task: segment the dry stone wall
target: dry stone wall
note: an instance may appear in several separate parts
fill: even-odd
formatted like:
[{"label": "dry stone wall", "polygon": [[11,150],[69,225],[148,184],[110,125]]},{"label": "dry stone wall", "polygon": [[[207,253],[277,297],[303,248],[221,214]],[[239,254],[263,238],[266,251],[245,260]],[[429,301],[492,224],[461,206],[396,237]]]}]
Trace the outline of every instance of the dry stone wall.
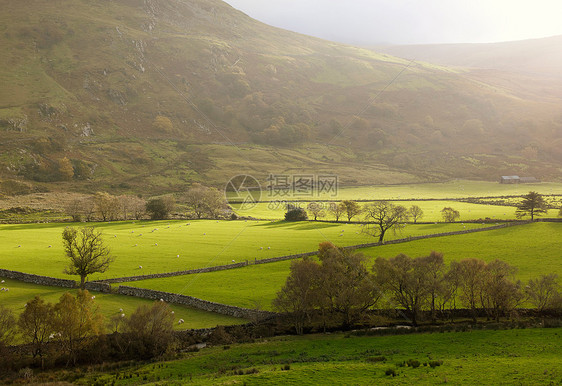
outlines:
[{"label": "dry stone wall", "polygon": [[118,290],[118,294],[156,300],[162,300],[169,303],[179,304],[207,311],[230,316],[247,319],[265,319],[274,316],[275,313],[244,308],[207,301],[190,296],[152,290],[125,286],[119,286]]},{"label": "dry stone wall", "polygon": [[17,280],[29,283],[40,285],[61,287],[66,288],[76,288],[77,286],[76,281],[72,280],[61,279],[38,275],[24,273],[16,271],[12,271],[4,269],[0,269],[0,277]]}]

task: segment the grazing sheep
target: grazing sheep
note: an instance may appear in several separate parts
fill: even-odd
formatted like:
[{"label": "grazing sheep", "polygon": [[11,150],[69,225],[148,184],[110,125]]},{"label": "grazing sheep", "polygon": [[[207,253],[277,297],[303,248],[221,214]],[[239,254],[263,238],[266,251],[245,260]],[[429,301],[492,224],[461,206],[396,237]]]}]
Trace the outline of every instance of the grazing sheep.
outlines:
[{"label": "grazing sheep", "polygon": [[125,315],[123,312],[121,315],[121,318],[124,318],[125,316]]},{"label": "grazing sheep", "polygon": [[171,314],[175,314],[175,312],[173,311],[171,311]]},{"label": "grazing sheep", "polygon": [[142,265],[139,265],[139,269],[142,269],[143,268]]},{"label": "grazing sheep", "polygon": [[270,250],[271,248],[269,245],[267,249]]},{"label": "grazing sheep", "polygon": [[164,302],[164,298],[163,300],[161,297],[160,302]]},{"label": "grazing sheep", "polygon": [[1,283],[5,283],[5,280],[2,280]]},{"label": "grazing sheep", "polygon": [[123,309],[121,307],[119,310],[120,313],[123,313]]},{"label": "grazing sheep", "polygon": [[177,255],[177,258],[181,257],[179,256],[181,255]]},{"label": "grazing sheep", "polygon": [[91,298],[93,301],[96,297],[97,296],[92,296]]},{"label": "grazing sheep", "polygon": [[232,263],[235,263],[235,260],[232,260]]},{"label": "grazing sheep", "polygon": [[260,247],[260,250],[263,250],[263,247]]},{"label": "grazing sheep", "polygon": [[155,242],[155,246],[158,246],[157,242],[156,244]]},{"label": "grazing sheep", "polygon": [[183,324],[184,322],[184,320],[183,319],[179,319],[178,324]]}]

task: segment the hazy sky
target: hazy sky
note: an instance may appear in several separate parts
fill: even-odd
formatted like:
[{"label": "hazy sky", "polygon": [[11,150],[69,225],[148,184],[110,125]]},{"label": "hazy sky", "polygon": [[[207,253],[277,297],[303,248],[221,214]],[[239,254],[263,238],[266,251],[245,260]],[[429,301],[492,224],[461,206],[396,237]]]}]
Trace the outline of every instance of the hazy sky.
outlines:
[{"label": "hazy sky", "polygon": [[261,21],[279,27],[331,40],[353,43],[369,44],[376,43],[411,44],[428,43],[473,43],[518,40],[558,35],[562,35],[562,0],[225,0],[232,6]]}]

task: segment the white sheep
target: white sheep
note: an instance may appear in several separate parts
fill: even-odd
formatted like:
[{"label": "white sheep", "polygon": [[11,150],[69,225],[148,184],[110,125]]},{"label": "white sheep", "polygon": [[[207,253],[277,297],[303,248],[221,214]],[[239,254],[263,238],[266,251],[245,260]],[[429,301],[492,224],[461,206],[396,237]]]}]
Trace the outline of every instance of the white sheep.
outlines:
[{"label": "white sheep", "polygon": [[267,249],[270,250],[271,248],[269,245]]},{"label": "white sheep", "polygon": [[158,246],[158,243],[155,243],[155,246]]},{"label": "white sheep", "polygon": [[91,298],[93,301],[96,297],[97,296],[92,296]]},{"label": "white sheep", "polygon": [[5,280],[2,280],[1,282],[2,284],[5,283]]},{"label": "white sheep", "polygon": [[121,318],[124,318],[125,316],[125,315],[123,312],[121,315]]},{"label": "white sheep", "polygon": [[235,263],[235,260],[232,260],[232,263]]},{"label": "white sheep", "polygon": [[123,313],[123,309],[121,307],[119,310],[120,313]]},{"label": "white sheep", "polygon": [[181,256],[178,254],[177,257],[178,258]]},{"label": "white sheep", "polygon": [[160,302],[164,302],[164,298],[163,300],[161,297]]},{"label": "white sheep", "polygon": [[139,265],[139,269],[142,269],[143,268],[142,265]]},{"label": "white sheep", "polygon": [[260,250],[263,250],[263,247],[260,247]]},{"label": "white sheep", "polygon": [[184,320],[183,319],[179,319],[178,324],[183,324],[184,322]]}]

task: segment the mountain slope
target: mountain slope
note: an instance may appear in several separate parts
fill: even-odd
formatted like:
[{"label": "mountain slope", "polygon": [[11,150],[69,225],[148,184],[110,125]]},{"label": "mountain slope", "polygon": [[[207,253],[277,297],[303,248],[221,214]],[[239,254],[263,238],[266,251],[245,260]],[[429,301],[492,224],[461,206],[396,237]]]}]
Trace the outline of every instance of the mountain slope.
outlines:
[{"label": "mountain slope", "polygon": [[[249,172],[264,178],[269,173],[327,170],[341,174],[344,183],[409,182],[453,177],[494,178],[498,175],[521,173],[549,179],[559,175],[562,123],[557,96],[546,99],[521,92],[530,80],[520,77],[521,86],[475,78],[470,72],[409,61],[363,49],[328,42],[263,25],[218,0],[56,0],[0,0],[0,47],[5,54],[0,57],[0,161],[5,194],[22,178],[40,189],[106,189],[151,192],[176,191],[197,180],[222,186],[231,175]],[[263,153],[280,153],[279,159],[260,161]],[[366,167],[370,172],[352,174]]]}]

